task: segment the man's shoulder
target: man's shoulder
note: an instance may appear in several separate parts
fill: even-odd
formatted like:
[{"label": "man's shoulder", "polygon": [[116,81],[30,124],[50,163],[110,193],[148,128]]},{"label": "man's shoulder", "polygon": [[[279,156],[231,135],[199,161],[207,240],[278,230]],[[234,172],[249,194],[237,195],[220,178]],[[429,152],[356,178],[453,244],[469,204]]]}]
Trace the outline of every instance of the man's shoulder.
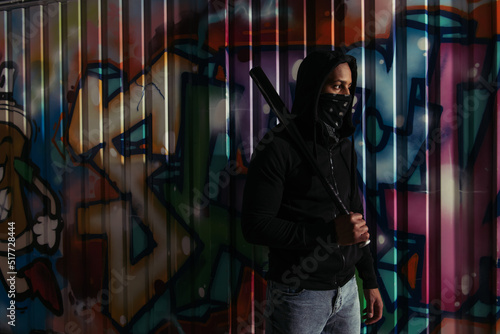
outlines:
[{"label": "man's shoulder", "polygon": [[264,146],[262,147],[272,146],[276,146],[282,148],[289,147],[292,141],[290,136],[286,128],[283,124],[279,124],[274,127],[266,132],[264,136],[259,140],[258,146]]},{"label": "man's shoulder", "polygon": [[267,132],[258,142],[254,147],[252,155],[252,160],[258,160],[262,163],[267,164],[272,164],[278,161],[284,163],[290,159],[290,155],[293,150],[293,145],[291,138],[282,124],[277,126]]}]

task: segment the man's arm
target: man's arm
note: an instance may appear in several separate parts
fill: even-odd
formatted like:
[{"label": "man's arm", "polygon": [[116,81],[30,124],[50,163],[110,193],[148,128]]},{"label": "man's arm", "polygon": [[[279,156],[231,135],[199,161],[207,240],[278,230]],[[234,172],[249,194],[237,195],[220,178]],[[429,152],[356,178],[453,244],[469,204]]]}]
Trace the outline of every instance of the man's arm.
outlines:
[{"label": "man's arm", "polygon": [[375,323],[381,319],[383,314],[383,303],[381,295],[379,289],[364,289],[364,294],[366,301],[367,305],[363,312],[364,313],[363,318],[366,325],[370,325]]},{"label": "man's arm", "polygon": [[268,141],[267,145],[257,148],[249,167],[244,192],[241,222],[243,235],[248,242],[268,246],[287,249],[301,249],[308,248],[316,244],[318,235],[324,236],[332,231],[332,226],[326,222],[318,221],[313,224],[300,222],[279,218],[278,213],[281,207],[289,156],[289,147],[285,141],[275,137],[273,141]]}]

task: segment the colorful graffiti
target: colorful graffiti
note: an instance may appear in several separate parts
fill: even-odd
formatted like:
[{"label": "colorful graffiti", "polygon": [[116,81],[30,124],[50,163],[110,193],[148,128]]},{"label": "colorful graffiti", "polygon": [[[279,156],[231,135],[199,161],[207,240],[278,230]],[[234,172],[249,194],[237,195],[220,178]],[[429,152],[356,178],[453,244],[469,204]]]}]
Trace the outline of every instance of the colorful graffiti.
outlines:
[{"label": "colorful graffiti", "polygon": [[359,178],[362,189],[385,309],[382,321],[361,331],[371,333],[494,332],[500,329],[498,227],[499,218],[498,137],[498,5],[492,1],[467,1],[428,6],[380,1],[376,5],[358,1],[273,1],[264,3],[253,1],[74,1],[32,5],[19,3],[0,7],[0,132],[0,266],[4,291],[0,296],[0,333],[262,333],[265,302],[266,249],[247,244],[240,233],[239,218],[246,168],[257,141],[276,121],[247,74],[253,66],[262,65],[286,102],[292,103],[297,65],[309,50],[337,45],[359,60],[359,78],[354,115]]}]

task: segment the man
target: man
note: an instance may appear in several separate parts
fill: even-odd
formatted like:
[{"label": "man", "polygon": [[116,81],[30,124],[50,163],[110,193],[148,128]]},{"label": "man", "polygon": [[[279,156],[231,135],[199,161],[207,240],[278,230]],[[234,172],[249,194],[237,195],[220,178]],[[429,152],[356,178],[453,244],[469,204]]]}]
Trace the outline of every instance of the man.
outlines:
[{"label": "man", "polygon": [[299,69],[294,102],[290,122],[295,125],[318,164],[323,174],[333,185],[350,214],[340,214],[320,181],[281,124],[269,131],[255,149],[249,168],[244,193],[242,216],[242,231],[247,242],[268,246],[270,251],[267,294],[266,333],[306,334],[323,333],[359,333],[361,324],[357,284],[355,278],[355,267],[362,279],[367,306],[363,317],[367,325],[375,323],[382,317],[383,306],[373,266],[373,260],[368,247],[360,248],[359,244],[369,240],[368,228],[362,214],[363,209],[356,182],[356,158],[353,143],[347,138],[355,132],[352,120],[352,107],[357,75],[356,59],[338,51],[312,52],[303,61]]}]

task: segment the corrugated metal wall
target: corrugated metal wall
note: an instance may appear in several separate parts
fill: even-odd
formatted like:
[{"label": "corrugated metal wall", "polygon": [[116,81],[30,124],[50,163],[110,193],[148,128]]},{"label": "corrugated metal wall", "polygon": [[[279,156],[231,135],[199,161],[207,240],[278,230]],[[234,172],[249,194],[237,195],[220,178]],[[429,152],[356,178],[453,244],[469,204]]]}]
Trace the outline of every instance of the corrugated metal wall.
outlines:
[{"label": "corrugated metal wall", "polygon": [[499,5],[494,1],[364,1],[148,0],[72,0],[64,1],[4,1],[0,3],[0,262],[4,292],[0,292],[0,332],[13,333],[139,333],[261,333],[265,298],[266,249],[245,244],[239,226],[241,196],[250,155],[258,139],[277,122],[247,73],[253,66],[261,65],[287,104],[292,105],[297,67],[303,57],[312,50],[340,47],[358,59],[359,77],[354,117],[358,169],[385,308],[383,320],[362,331],[377,333],[491,333],[499,330],[499,172],[498,137]]}]

